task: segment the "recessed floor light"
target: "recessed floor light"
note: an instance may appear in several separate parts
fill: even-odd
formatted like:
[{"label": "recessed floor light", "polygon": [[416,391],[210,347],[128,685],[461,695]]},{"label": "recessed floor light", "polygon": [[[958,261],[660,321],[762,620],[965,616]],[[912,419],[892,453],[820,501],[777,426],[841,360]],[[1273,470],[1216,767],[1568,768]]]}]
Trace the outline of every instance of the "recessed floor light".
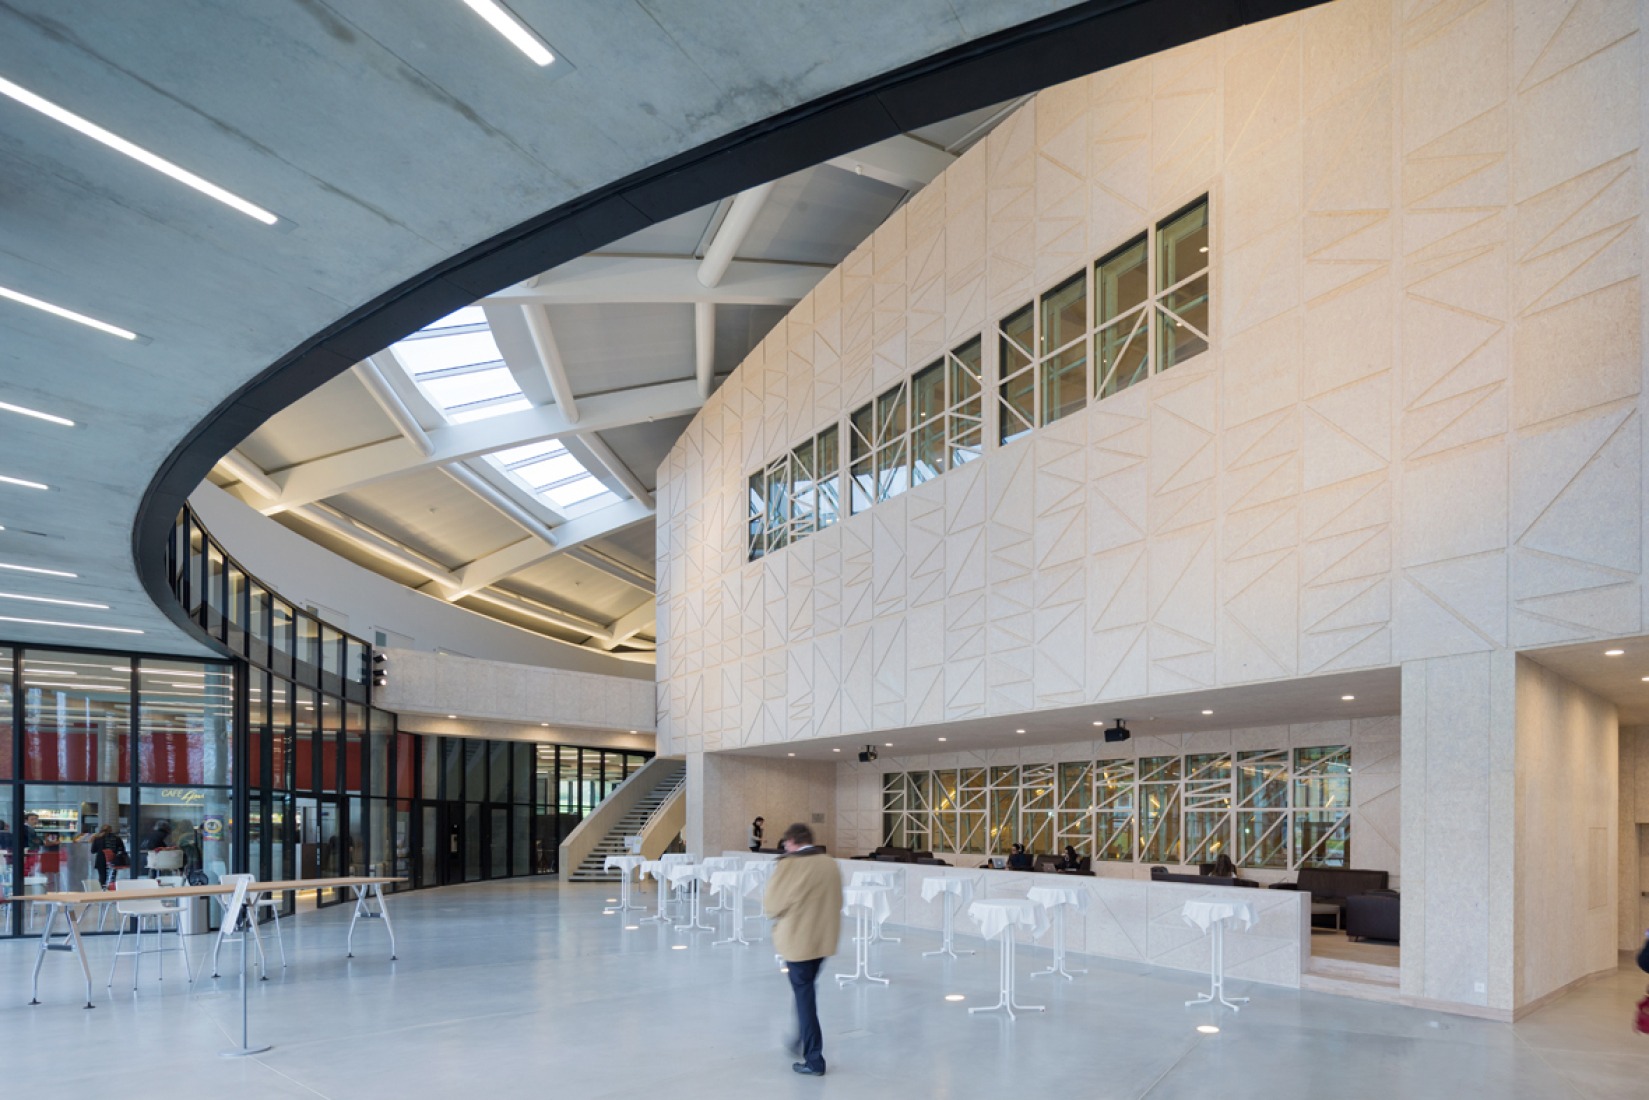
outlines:
[{"label": "recessed floor light", "polygon": [[947,994],[944,999],[948,1002],[960,1002],[965,1000],[965,995],[959,994]]},{"label": "recessed floor light", "polygon": [[7,622],[28,625],[35,625],[139,635],[144,633],[142,629],[87,624],[16,617],[0,615],[0,622]]},{"label": "recessed floor light", "polygon": [[842,750],[839,748],[833,748],[832,751],[836,753],[840,753]]},{"label": "recessed floor light", "polygon": [[1340,696],[1343,701],[1351,701],[1355,700],[1355,696],[1350,694]]},{"label": "recessed floor light", "polygon": [[936,739],[940,742],[946,742],[947,738],[941,736]]},{"label": "recessed floor light", "polygon": [[793,757],[796,755],[794,752],[790,752],[786,754],[789,757]]},{"label": "recessed floor light", "polygon": [[1616,657],[1624,654],[1624,650],[1619,649],[1606,650],[1604,655],[1610,657]]},{"label": "recessed floor light", "polygon": [[678,951],[687,949],[687,945],[683,944],[672,945],[672,950],[678,950]]},{"label": "recessed floor light", "polygon": [[554,54],[516,16],[494,0],[461,0],[464,4],[476,13],[496,31],[540,67],[547,66],[555,60]]},{"label": "recessed floor light", "polygon": [[1026,729],[1016,729],[1015,732],[1022,735],[1026,733]]},{"label": "recessed floor light", "polygon": [[638,930],[640,926],[636,925],[628,925],[624,926],[624,930]]},{"label": "recessed floor light", "polygon": [[1220,1029],[1217,1026],[1205,1024],[1199,1025],[1196,1029],[1198,1033],[1211,1035],[1220,1033]]},{"label": "recessed floor light", "polygon": [[457,716],[454,714],[449,714],[445,717],[450,720],[455,720]]},{"label": "recessed floor light", "polygon": [[50,486],[34,481],[0,474],[0,483],[38,490],[48,490]]},{"label": "recessed floor light", "polygon": [[[885,749],[890,749],[894,746],[892,741],[883,741],[881,746]],[[1644,679],[1649,681],[1649,676],[1645,676]]]},{"label": "recessed floor light", "polygon": [[67,427],[75,427],[75,422],[69,419],[58,416],[8,402],[0,401],[0,411],[5,411],[17,414]]},{"label": "recessed floor light", "polygon": [[99,610],[108,610],[110,605],[99,603],[4,592],[0,592],[0,599],[8,599],[47,604]]},{"label": "recessed floor light", "polygon": [[4,78],[0,78],[0,93],[96,141],[267,225],[274,225],[279,219],[268,211],[60,106]]},{"label": "recessed floor light", "polygon": [[1201,713],[1205,716],[1211,716],[1214,712],[1210,709],[1204,709]]}]

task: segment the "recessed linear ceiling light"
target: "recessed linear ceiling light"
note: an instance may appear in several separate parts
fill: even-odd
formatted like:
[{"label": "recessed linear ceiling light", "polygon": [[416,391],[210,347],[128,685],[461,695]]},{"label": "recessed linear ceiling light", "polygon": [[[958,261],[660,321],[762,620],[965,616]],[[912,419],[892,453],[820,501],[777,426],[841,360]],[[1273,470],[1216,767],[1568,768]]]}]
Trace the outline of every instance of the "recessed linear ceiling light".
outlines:
[{"label": "recessed linear ceiling light", "polygon": [[840,748],[833,748],[832,752],[839,753],[842,751]]},{"label": "recessed linear ceiling light", "polygon": [[69,419],[58,416],[8,402],[0,401],[0,411],[6,411],[67,427],[75,427],[75,422]]},{"label": "recessed linear ceiling light", "polygon": [[464,4],[477,14],[495,30],[536,64],[542,67],[551,64],[555,59],[554,55],[520,19],[494,0],[461,0]]},{"label": "recessed linear ceiling light", "polygon": [[0,475],[0,483],[38,490],[48,490],[50,487],[45,484],[25,479],[4,475]]},{"label": "recessed linear ceiling light", "polygon": [[109,605],[100,603],[57,598],[26,595],[6,592],[0,592],[0,599],[8,599],[47,604],[98,610],[109,610]]},{"label": "recessed linear ceiling light", "polygon": [[1610,657],[1616,657],[1624,654],[1624,650],[1619,649],[1606,650],[1604,655]]},{"label": "recessed linear ceiling light", "polygon": [[267,225],[273,225],[279,220],[274,214],[133,143],[74,113],[4,78],[0,78],[0,93],[132,159]]},{"label": "recessed linear ceiling light", "polygon": [[87,624],[16,617],[0,615],[0,622],[78,629],[140,635],[145,633],[142,629]]},{"label": "recessed linear ceiling light", "polygon": [[135,340],[139,337],[135,332],[116,326],[0,285],[0,297],[95,329],[128,340]]}]

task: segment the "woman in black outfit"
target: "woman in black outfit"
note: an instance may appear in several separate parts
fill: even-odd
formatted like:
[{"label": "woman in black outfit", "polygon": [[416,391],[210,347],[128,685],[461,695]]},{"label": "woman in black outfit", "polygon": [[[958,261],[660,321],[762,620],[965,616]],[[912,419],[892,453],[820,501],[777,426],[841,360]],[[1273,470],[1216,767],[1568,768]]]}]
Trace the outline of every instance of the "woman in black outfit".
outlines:
[{"label": "woman in black outfit", "polygon": [[764,817],[758,816],[752,822],[749,833],[748,842],[749,850],[753,852],[759,851],[762,845]]},{"label": "woman in black outfit", "polygon": [[100,882],[105,888],[109,886],[120,868],[130,865],[126,847],[113,824],[104,824],[90,841],[90,850],[94,858],[94,866]]}]

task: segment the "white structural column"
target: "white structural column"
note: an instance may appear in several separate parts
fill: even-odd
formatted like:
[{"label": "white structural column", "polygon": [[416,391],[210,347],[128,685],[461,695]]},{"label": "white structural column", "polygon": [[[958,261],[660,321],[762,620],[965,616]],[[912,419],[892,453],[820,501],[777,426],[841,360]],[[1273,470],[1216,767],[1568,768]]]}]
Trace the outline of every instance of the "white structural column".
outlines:
[{"label": "white structural column", "polygon": [[711,302],[695,302],[694,307],[695,356],[695,372],[701,398],[708,399],[713,384],[715,345],[715,304]]},{"label": "white structural column", "polygon": [[[720,285],[773,188],[773,183],[769,182],[744,191],[735,197],[705,252],[696,272],[697,281],[706,288],[713,289]],[[713,384],[716,310],[714,300],[695,301],[695,374],[701,398],[708,398]]]},{"label": "white structural column", "polygon": [[1509,1019],[1514,1009],[1514,929],[1516,877],[1515,654],[1505,650],[1406,662],[1403,667],[1402,706],[1401,992],[1406,999],[1474,1006],[1489,1016]]}]

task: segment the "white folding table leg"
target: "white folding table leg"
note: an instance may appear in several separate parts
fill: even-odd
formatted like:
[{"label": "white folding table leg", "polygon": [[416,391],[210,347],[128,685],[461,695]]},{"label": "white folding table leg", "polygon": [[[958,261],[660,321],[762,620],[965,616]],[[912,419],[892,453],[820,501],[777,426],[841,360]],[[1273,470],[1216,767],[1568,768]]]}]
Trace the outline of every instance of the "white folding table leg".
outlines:
[{"label": "white folding table leg", "polygon": [[[384,902],[380,884],[375,883],[366,885],[353,887],[356,897],[355,907],[346,941],[346,957],[353,957],[352,940],[357,921],[364,919],[379,919],[383,921],[390,938],[391,948],[391,961],[397,960],[396,945],[393,931]],[[377,907],[375,912],[368,903],[369,897],[375,899]]]},{"label": "white folding table leg", "polygon": [[873,923],[869,908],[864,906],[855,906],[856,932],[854,939],[855,949],[855,969],[853,974],[839,974],[835,976],[840,985],[856,981],[868,981],[886,985],[890,983],[889,979],[869,973],[869,957]]},{"label": "white folding table leg", "polygon": [[[86,988],[86,1009],[94,1008],[91,997],[92,982],[82,940],[79,936],[76,917],[73,911],[63,904],[49,902],[47,922],[41,936],[33,973],[30,1005],[38,1005],[38,980],[44,957],[48,951],[66,951],[77,956],[84,975]],[[62,944],[52,944],[50,941],[54,931],[55,921],[59,912],[63,912],[67,927]]]}]

